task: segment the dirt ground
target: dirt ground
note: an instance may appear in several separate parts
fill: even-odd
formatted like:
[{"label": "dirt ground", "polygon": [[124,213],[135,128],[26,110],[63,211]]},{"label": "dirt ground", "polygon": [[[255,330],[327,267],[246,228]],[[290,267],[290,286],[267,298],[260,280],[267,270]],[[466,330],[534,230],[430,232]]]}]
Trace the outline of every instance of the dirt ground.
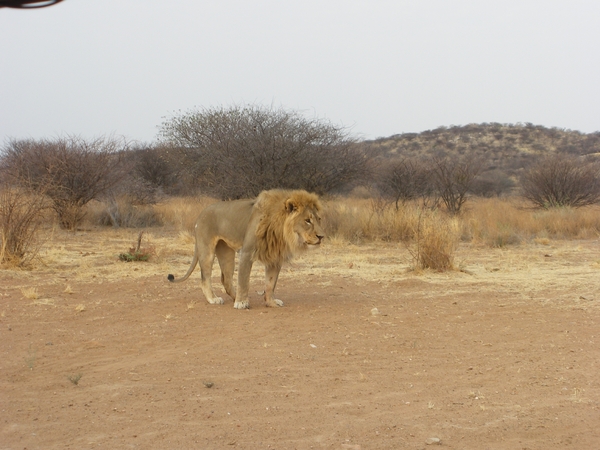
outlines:
[{"label": "dirt ground", "polygon": [[462,244],[456,259],[462,271],[411,273],[409,252],[400,244],[367,244],[359,246],[330,242],[283,269],[277,292],[285,307],[266,309],[260,297],[263,267],[254,267],[250,310],[235,310],[229,297],[223,306],[206,304],[198,287],[199,271],[183,284],[168,284],[166,274],[184,275],[192,258],[192,243],[176,231],[152,231],[148,238],[157,255],[152,262],[123,263],[116,257],[136,240],[136,231],[91,230],[72,234],[56,232],[45,246],[35,270],[0,270],[0,449],[319,449],[534,449],[600,449],[600,241],[546,241],[499,249]]}]

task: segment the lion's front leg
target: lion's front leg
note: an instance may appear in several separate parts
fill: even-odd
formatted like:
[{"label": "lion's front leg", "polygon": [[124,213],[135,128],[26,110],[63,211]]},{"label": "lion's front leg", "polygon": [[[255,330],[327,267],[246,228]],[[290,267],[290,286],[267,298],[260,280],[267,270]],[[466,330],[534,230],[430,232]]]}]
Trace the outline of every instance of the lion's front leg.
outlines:
[{"label": "lion's front leg", "polygon": [[281,300],[274,298],[274,293],[281,267],[281,266],[276,264],[274,265],[269,265],[265,266],[266,283],[265,290],[265,295],[264,295],[266,306],[271,307],[279,307],[283,306],[283,302]]},{"label": "lion's front leg", "polygon": [[251,253],[243,250],[240,253],[240,259],[238,271],[238,284],[237,291],[235,295],[234,308],[239,309],[249,309],[249,288],[250,276],[253,263]]}]

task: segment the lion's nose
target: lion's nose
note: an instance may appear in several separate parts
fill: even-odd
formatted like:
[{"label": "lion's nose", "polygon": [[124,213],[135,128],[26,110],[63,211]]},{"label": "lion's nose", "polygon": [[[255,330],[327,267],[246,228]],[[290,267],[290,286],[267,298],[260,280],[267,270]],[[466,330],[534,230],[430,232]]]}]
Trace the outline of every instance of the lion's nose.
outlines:
[{"label": "lion's nose", "polygon": [[321,243],[322,239],[323,241],[324,235],[318,235],[316,236],[318,239],[319,243]]}]

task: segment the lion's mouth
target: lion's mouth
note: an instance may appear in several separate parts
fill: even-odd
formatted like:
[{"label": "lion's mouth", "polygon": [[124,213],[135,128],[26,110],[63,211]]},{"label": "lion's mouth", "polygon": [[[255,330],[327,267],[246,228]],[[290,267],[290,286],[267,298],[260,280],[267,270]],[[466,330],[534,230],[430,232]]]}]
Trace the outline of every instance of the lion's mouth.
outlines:
[{"label": "lion's mouth", "polygon": [[320,246],[323,240],[323,237],[318,236],[314,237],[310,236],[311,237],[302,236],[298,235],[299,239],[302,243],[300,245],[305,247],[306,248],[315,248]]}]

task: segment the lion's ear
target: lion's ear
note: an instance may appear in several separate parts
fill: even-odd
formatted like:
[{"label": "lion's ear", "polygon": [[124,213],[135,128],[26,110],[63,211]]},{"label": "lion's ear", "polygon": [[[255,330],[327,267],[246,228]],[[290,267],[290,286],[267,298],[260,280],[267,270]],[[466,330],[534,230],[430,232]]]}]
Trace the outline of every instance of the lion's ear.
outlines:
[{"label": "lion's ear", "polygon": [[297,207],[291,199],[287,199],[289,200],[286,200],[285,205],[286,210],[288,213],[292,213],[293,211],[297,210]]}]

